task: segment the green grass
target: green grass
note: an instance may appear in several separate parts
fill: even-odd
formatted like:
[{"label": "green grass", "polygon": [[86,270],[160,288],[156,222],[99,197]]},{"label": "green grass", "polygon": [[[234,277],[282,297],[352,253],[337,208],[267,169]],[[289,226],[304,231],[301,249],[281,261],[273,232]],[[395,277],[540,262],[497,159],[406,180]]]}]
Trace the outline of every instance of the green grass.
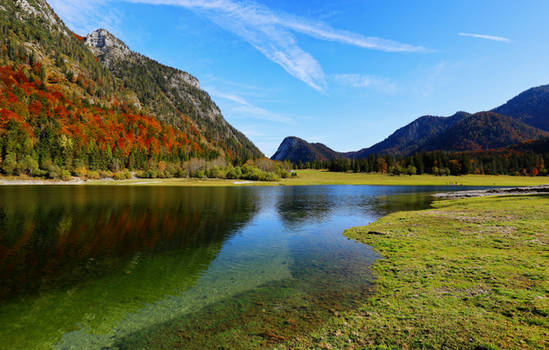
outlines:
[{"label": "green grass", "polygon": [[361,185],[452,185],[475,186],[528,186],[549,184],[549,177],[543,177],[491,175],[439,176],[428,175],[398,176],[392,176],[387,174],[367,173],[345,173],[331,172],[319,170],[297,170],[298,177],[283,180],[282,185],[319,185],[338,184]]},{"label": "green grass", "polygon": [[[431,175],[397,176],[373,173],[347,173],[331,172],[324,170],[297,170],[298,176],[280,180],[276,182],[218,179],[175,178],[163,179],[103,180],[90,180],[84,184],[99,185],[136,185],[159,186],[274,186],[283,185],[288,186],[311,185],[408,185],[412,186],[435,185],[489,186],[529,186],[549,184],[549,177],[544,177],[493,175],[436,176]],[[33,177],[0,177],[0,180],[41,180]]]},{"label": "green grass", "polygon": [[[297,343],[299,347],[342,348],[350,343],[365,348],[497,349],[533,348],[546,349],[549,345],[549,196],[531,196],[477,198],[455,201],[435,202],[435,209],[413,212],[400,212],[389,215],[367,226],[350,229],[345,232],[347,236],[374,247],[384,258],[374,264],[377,280],[376,292],[358,308],[336,318],[330,326]],[[372,230],[384,235],[368,234]]]}]

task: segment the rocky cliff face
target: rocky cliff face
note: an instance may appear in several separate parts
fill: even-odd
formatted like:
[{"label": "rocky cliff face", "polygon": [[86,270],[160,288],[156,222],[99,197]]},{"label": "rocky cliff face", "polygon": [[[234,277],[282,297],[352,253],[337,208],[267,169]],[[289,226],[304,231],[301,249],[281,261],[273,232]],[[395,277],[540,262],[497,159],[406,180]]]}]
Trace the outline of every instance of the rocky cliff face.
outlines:
[{"label": "rocky cliff face", "polygon": [[15,0],[14,2],[16,7],[19,11],[16,12],[16,15],[20,20],[29,18],[29,16],[37,16],[43,18],[51,30],[55,27],[59,28],[64,26],[49,6],[45,0],[39,0],[33,1],[33,5],[30,4],[28,0]]},{"label": "rocky cliff face", "polygon": [[147,57],[132,51],[120,40],[104,29],[99,29],[86,36],[85,43],[93,53],[113,74],[123,82],[124,86],[134,91],[137,95],[137,104],[160,120],[177,126],[181,124],[182,115],[192,120],[206,137],[221,148],[231,150],[231,153],[240,158],[254,158],[263,156],[261,152],[241,133],[230,125],[224,118],[220,110],[207,93],[201,89],[198,79],[184,71],[163,65]]},{"label": "rocky cliff face", "polygon": [[85,43],[93,53],[99,59],[108,67],[120,60],[126,60],[130,58],[131,52],[129,48],[121,41],[104,29],[99,29],[89,34],[85,39]]}]

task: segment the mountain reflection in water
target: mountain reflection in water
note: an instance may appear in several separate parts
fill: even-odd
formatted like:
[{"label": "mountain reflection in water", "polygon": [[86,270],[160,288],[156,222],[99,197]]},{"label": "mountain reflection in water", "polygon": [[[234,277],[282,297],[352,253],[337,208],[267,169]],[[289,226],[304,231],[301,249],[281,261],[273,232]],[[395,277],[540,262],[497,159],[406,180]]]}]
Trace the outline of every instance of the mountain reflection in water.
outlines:
[{"label": "mountain reflection in water", "polygon": [[[369,268],[378,256],[368,247],[347,239],[341,234],[345,228],[365,224],[392,211],[427,208],[431,201],[428,192],[453,188],[361,186],[248,187],[187,188],[183,187],[62,186],[0,186],[0,276],[3,282],[0,288],[0,337],[16,348],[168,348],[176,346],[188,348],[208,348],[220,344],[234,347],[267,346],[272,339],[261,335],[268,329],[286,339],[321,326],[334,310],[351,307],[369,291],[373,281]],[[288,319],[294,320],[283,326]]]}]

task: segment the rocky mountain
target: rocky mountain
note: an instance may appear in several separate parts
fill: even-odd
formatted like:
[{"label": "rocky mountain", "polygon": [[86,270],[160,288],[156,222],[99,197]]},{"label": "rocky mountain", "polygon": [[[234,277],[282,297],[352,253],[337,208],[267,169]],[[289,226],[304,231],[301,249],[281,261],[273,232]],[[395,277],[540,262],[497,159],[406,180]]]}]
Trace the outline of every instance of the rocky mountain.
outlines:
[{"label": "rocky mountain", "polygon": [[293,163],[298,163],[301,161],[307,162],[308,161],[325,161],[334,159],[340,157],[340,153],[334,151],[321,143],[310,143],[302,139],[295,137],[286,137],[281,144],[276,152],[271,159],[282,161],[287,160]]},{"label": "rocky mountain", "polygon": [[97,30],[84,39],[68,29],[44,0],[0,0],[0,171],[10,174],[33,174],[60,169],[73,174],[86,170],[103,171],[116,171],[122,169],[147,169],[153,167],[161,169],[158,174],[176,173],[183,162],[196,158],[214,159],[224,157],[237,162],[262,156],[261,152],[243,135],[226,122],[218,108],[207,93],[201,89],[197,79],[185,72],[165,66],[132,51],[122,42],[104,30]]},{"label": "rocky mountain", "polygon": [[503,105],[494,109],[493,112],[509,116],[513,118],[521,121],[530,126],[549,132],[549,85],[545,85],[543,86],[535,87],[527,90],[521,93],[517,96],[513,98]]},{"label": "rocky mountain", "polygon": [[120,80],[124,87],[136,92],[137,96],[136,105],[162,121],[178,126],[182,123],[181,115],[188,117],[197,125],[206,138],[223,149],[229,149],[242,159],[255,158],[262,156],[261,152],[241,133],[234,128],[224,119],[220,110],[207,93],[201,89],[198,79],[186,72],[163,65],[138,53],[133,52],[120,40],[104,29],[98,29],[87,36],[84,41],[98,59]]},{"label": "rocky mountain", "polygon": [[[441,150],[450,151],[472,151],[492,149],[510,146],[514,144],[547,136],[549,131],[549,84],[527,90],[491,112],[480,112],[473,115],[465,112],[458,112],[449,117],[424,116],[399,129],[384,140],[370,147],[354,152],[348,152],[342,153],[334,151],[323,145],[316,145],[314,149],[326,148],[331,151],[331,158],[323,157],[328,160],[336,158],[362,159],[374,154],[386,154],[406,156],[421,151]],[[305,162],[324,159],[313,153],[301,151],[293,154],[291,147],[283,146],[284,152],[277,152],[274,157],[278,160],[288,160]],[[301,140],[299,144],[306,145],[307,141]],[[300,151],[306,147],[301,146]]]}]

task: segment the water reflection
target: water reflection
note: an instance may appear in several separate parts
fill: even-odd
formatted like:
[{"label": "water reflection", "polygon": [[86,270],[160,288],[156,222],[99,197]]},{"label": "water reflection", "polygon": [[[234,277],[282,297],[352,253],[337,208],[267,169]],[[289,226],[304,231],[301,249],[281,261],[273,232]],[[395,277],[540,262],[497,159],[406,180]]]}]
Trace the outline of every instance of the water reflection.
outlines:
[{"label": "water reflection", "polygon": [[22,293],[31,293],[46,289],[68,287],[91,278],[101,276],[126,266],[139,255],[194,248],[202,245],[216,243],[220,246],[224,239],[249,220],[257,209],[257,201],[253,192],[237,191],[227,188],[206,189],[194,188],[181,191],[171,188],[100,187],[95,188],[75,187],[9,187],[0,189],[0,276],[3,282],[0,288],[0,301]]},{"label": "water reflection", "polygon": [[273,338],[264,334],[265,328],[288,339],[298,330],[304,332],[318,326],[336,310],[352,306],[371,286],[372,278],[369,267],[378,256],[368,247],[346,239],[341,233],[345,228],[365,224],[392,211],[426,208],[432,200],[425,193],[440,189],[427,187],[331,186],[247,188],[93,187],[61,187],[0,187],[0,278],[0,337],[17,348],[60,348],[97,349],[113,347],[124,348],[209,348],[217,344],[255,347],[268,345]]}]

